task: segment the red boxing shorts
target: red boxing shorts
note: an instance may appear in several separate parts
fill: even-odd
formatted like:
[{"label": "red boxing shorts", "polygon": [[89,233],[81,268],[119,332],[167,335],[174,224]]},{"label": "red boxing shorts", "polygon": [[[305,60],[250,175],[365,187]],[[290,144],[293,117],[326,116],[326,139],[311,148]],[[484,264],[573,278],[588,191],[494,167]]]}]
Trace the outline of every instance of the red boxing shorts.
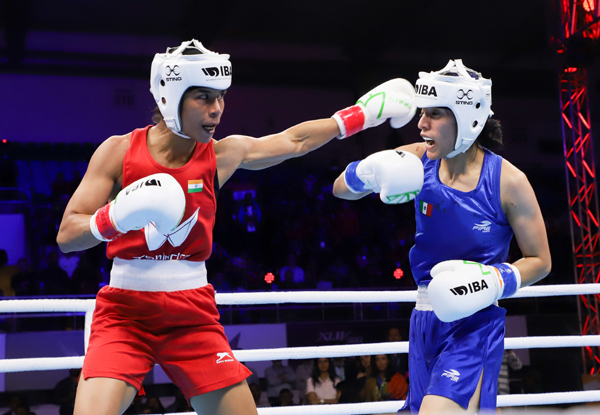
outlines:
[{"label": "red boxing shorts", "polygon": [[140,391],[146,374],[155,364],[159,364],[172,381],[177,385],[188,399],[195,396],[233,385],[247,378],[252,373],[234,357],[219,319],[212,285],[208,284],[200,288],[168,292],[143,292],[106,286],[101,289],[97,296],[88,348],[83,365],[83,378],[104,377],[123,380]]}]

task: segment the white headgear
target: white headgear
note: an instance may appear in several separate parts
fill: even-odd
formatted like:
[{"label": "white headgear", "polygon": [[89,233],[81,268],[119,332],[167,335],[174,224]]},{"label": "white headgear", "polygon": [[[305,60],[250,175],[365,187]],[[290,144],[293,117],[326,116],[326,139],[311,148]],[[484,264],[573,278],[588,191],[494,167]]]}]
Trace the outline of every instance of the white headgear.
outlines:
[{"label": "white headgear", "polygon": [[189,87],[207,87],[225,91],[231,84],[232,70],[229,55],[215,53],[205,48],[199,41],[193,39],[189,41],[185,41],[179,46],[175,48],[168,48],[164,54],[157,53],[154,57],[151,68],[150,90],[159,108],[168,128],[178,135],[186,138],[190,138],[182,132],[182,128],[179,107],[183,95]]},{"label": "white headgear", "polygon": [[483,78],[480,73],[465,67],[460,59],[450,60],[444,68],[436,72],[420,72],[416,85],[415,103],[418,108],[447,107],[452,111],[456,119],[457,127],[457,135],[454,150],[445,157],[451,158],[468,150],[475,141],[485,125],[487,119],[493,115],[491,108],[492,101],[491,96],[491,80]]}]

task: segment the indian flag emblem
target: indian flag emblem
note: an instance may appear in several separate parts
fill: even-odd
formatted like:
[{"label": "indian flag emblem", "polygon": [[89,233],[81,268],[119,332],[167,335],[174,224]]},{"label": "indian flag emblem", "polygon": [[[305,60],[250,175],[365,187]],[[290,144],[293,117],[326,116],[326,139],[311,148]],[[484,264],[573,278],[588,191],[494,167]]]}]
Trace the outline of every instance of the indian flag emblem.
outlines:
[{"label": "indian flag emblem", "polygon": [[420,201],[420,212],[425,215],[429,217],[431,217],[432,213],[432,208],[434,207],[430,204],[421,200]]},{"label": "indian flag emblem", "polygon": [[203,188],[203,180],[201,179],[199,180],[188,180],[188,193],[202,192]]}]

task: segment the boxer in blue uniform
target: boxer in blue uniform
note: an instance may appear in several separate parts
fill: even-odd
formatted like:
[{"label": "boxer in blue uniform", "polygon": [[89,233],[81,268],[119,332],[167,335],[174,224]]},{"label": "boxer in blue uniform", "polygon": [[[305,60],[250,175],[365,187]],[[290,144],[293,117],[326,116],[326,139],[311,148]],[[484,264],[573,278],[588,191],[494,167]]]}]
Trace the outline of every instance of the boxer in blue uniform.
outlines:
[{"label": "boxer in blue uniform", "polygon": [[[450,61],[440,72],[420,73],[416,86],[415,103],[422,109],[418,126],[424,141],[372,154],[364,160],[351,163],[334,183],[334,196],[353,201],[376,191],[385,203],[401,203],[415,199],[417,229],[414,245],[410,253],[410,262],[418,288],[417,304],[411,316],[409,364],[410,381],[408,398],[403,409],[421,414],[493,412],[496,407],[497,383],[504,347],[505,310],[498,306],[497,300],[511,296],[521,287],[536,283],[550,272],[551,261],[544,221],[533,190],[525,175],[508,161],[490,151],[503,143],[500,122],[491,117],[491,81],[465,66],[459,59]],[[514,235],[523,257],[511,264],[506,263],[510,241]]]}]

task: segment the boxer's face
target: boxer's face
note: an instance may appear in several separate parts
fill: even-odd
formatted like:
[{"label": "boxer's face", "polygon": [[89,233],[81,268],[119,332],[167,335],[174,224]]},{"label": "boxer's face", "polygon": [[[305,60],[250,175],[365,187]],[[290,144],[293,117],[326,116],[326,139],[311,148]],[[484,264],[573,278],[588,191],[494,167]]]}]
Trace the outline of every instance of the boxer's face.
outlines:
[{"label": "boxer's face", "polygon": [[182,99],[181,108],[182,132],[196,141],[202,143],[207,143],[211,141],[215,132],[217,126],[220,122],[222,114],[224,110],[224,96],[227,90],[219,90],[204,87],[190,88],[184,95]]},{"label": "boxer's face", "polygon": [[428,158],[433,159],[441,159],[454,150],[457,133],[457,126],[455,117],[453,113],[450,109],[442,107],[434,107],[422,109],[418,125],[421,130],[421,137],[425,140]]}]

